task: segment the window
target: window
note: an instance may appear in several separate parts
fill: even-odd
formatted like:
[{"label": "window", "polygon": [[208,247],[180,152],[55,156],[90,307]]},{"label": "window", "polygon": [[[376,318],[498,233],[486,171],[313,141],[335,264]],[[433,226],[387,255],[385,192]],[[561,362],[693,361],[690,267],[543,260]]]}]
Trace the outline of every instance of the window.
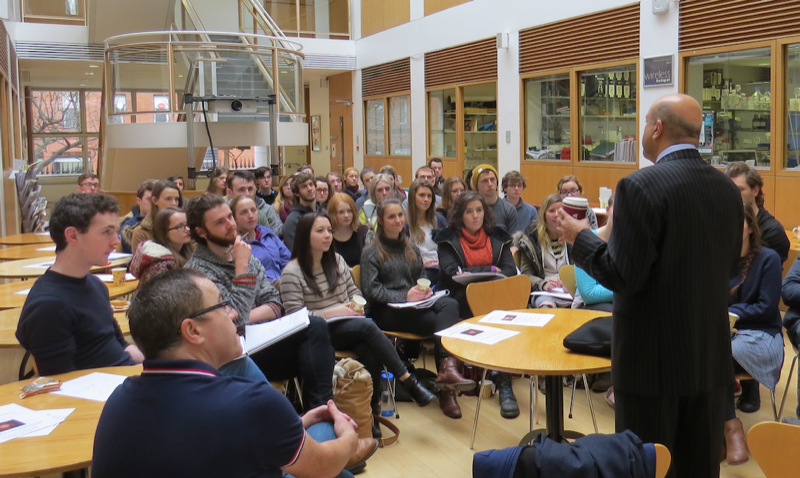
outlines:
[{"label": "window", "polygon": [[637,122],[636,99],[637,85],[635,64],[580,72],[580,132],[581,154],[578,161],[594,161],[635,163],[638,157],[637,142]]},{"label": "window", "polygon": [[[365,121],[366,155],[411,156],[410,94],[365,100]],[[389,147],[387,152],[387,142]]]},{"label": "window", "polygon": [[568,160],[570,144],[570,94],[569,73],[531,79],[525,82],[525,159],[532,160]]},{"label": "window", "polygon": [[410,114],[409,95],[405,96],[393,97],[389,98],[389,125],[390,155],[399,156],[411,156],[411,141]]},{"label": "window", "polygon": [[463,87],[464,138],[465,146],[464,154],[465,160],[464,166],[466,170],[471,170],[481,164],[490,164],[497,169],[497,103],[496,82]]},{"label": "window", "polygon": [[456,116],[456,102],[455,104],[456,93],[455,88],[436,91],[432,91],[428,93],[428,116],[429,138],[429,156],[436,157],[448,157],[455,158],[457,155],[456,144],[456,130],[455,126]]},{"label": "window", "polygon": [[787,118],[786,124],[787,132],[787,150],[785,167],[792,169],[800,169],[798,165],[798,156],[800,153],[800,44],[793,44],[788,45],[787,66],[786,102]]},{"label": "window", "polygon": [[366,132],[365,136],[366,140],[366,155],[385,155],[385,140],[384,136],[385,132],[384,127],[385,122],[384,103],[383,99],[366,100]]}]

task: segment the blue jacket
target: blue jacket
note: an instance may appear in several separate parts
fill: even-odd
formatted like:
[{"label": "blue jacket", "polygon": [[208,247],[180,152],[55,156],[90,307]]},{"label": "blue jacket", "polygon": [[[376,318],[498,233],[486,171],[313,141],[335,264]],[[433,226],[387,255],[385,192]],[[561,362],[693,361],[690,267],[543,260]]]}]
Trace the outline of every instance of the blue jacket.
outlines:
[{"label": "blue jacket", "polygon": [[[601,303],[606,303],[613,302],[613,292],[603,286],[596,280],[587,274],[584,270],[575,265],[575,274],[577,291],[586,305],[591,305]],[[592,231],[597,235],[597,230]]]},{"label": "blue jacket", "polygon": [[260,261],[264,267],[267,279],[272,282],[280,278],[282,271],[291,258],[291,254],[279,237],[273,230],[259,224],[256,228],[256,239],[246,241],[252,247],[252,255]]},{"label": "blue jacket", "polygon": [[[781,329],[781,319],[779,307],[781,288],[782,264],[778,254],[773,250],[766,247],[761,247],[749,266],[746,279],[733,296],[729,298],[729,312],[735,313],[740,317],[735,326],[739,329],[752,329],[761,330],[773,335],[779,333]],[[741,271],[729,282],[729,290],[740,283]]]},{"label": "blue jacket", "polygon": [[782,284],[782,296],[784,303],[790,308],[785,312],[784,325],[787,331],[791,331],[800,320],[800,256],[798,256],[785,277]]}]

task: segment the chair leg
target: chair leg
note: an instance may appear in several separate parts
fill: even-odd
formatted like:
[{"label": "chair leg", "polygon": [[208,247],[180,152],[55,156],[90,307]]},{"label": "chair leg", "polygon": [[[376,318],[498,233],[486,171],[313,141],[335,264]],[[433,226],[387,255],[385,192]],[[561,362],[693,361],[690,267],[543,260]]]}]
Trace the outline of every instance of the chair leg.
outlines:
[{"label": "chair leg", "polygon": [[790,387],[792,377],[798,357],[796,354],[792,361],[792,364],[790,368],[790,371],[780,406],[776,421],[780,421],[783,411],[789,387]]},{"label": "chair leg", "polygon": [[777,422],[779,421],[779,418],[776,406],[776,402],[775,393],[774,391],[770,391],[771,402],[774,420]]},{"label": "chair leg", "polygon": [[592,418],[595,433],[599,433],[597,424],[596,419],[595,411],[593,405],[593,403],[588,383],[586,374],[581,374],[584,382],[584,386]]},{"label": "chair leg", "polygon": [[300,385],[299,381],[297,377],[294,378],[294,383],[297,393],[299,402],[300,402],[301,407],[305,408],[304,407],[302,396],[302,389]]},{"label": "chair leg", "polygon": [[[539,425],[538,410],[538,375],[532,375],[532,378],[534,385],[532,405],[533,403],[533,409],[535,420],[535,424]],[[533,430],[533,426],[531,426],[531,431]]]},{"label": "chair leg", "polygon": [[572,412],[574,403],[576,387],[577,383],[577,380],[574,376],[573,381],[573,383],[571,395],[571,401],[569,411],[568,418],[571,419],[573,418],[573,414]]},{"label": "chair leg", "polygon": [[473,425],[472,434],[470,445],[470,450],[473,449],[477,428],[480,410],[482,399],[482,387],[485,382],[488,369],[484,368],[481,381],[481,387],[479,388],[478,399],[476,407],[475,416]]}]

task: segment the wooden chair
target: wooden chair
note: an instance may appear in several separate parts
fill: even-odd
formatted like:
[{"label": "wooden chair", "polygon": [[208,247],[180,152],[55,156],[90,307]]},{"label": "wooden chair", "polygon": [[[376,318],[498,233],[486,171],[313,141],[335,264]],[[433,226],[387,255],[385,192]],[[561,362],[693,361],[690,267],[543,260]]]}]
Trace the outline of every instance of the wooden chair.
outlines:
[{"label": "wooden chair", "polygon": [[575,297],[577,289],[575,274],[575,269],[573,265],[563,265],[559,270],[559,277],[563,285],[564,289],[568,291],[573,297]]},{"label": "wooden chair", "polygon": [[656,453],[656,467],[655,478],[665,478],[670,467],[671,463],[671,453],[664,445],[656,443],[654,445]]},{"label": "wooden chair", "polygon": [[360,290],[361,288],[360,266],[361,265],[356,265],[351,269],[351,273],[355,284]]},{"label": "wooden chair", "polygon": [[752,426],[747,434],[747,442],[751,453],[759,466],[767,478],[790,478],[798,476],[795,453],[800,447],[800,426],[796,426],[782,423],[770,422],[762,422]]}]

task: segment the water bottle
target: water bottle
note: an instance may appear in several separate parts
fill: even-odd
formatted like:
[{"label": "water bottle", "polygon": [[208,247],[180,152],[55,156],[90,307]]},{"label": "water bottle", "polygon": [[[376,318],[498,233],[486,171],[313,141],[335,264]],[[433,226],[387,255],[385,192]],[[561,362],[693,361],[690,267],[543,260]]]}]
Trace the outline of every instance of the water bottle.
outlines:
[{"label": "water bottle", "polygon": [[771,104],[771,95],[770,88],[766,88],[762,98],[762,109],[765,110],[770,110]]},{"label": "water bottle", "polygon": [[390,417],[394,414],[393,408],[391,405],[391,395],[389,387],[389,381],[395,380],[393,375],[390,371],[387,378],[387,373],[385,370],[381,372],[381,396],[380,400],[381,404],[381,416]]},{"label": "water bottle", "polygon": [[755,92],[752,96],[750,102],[750,106],[748,109],[754,110],[758,110],[762,108],[762,95],[759,87],[755,87]]}]

